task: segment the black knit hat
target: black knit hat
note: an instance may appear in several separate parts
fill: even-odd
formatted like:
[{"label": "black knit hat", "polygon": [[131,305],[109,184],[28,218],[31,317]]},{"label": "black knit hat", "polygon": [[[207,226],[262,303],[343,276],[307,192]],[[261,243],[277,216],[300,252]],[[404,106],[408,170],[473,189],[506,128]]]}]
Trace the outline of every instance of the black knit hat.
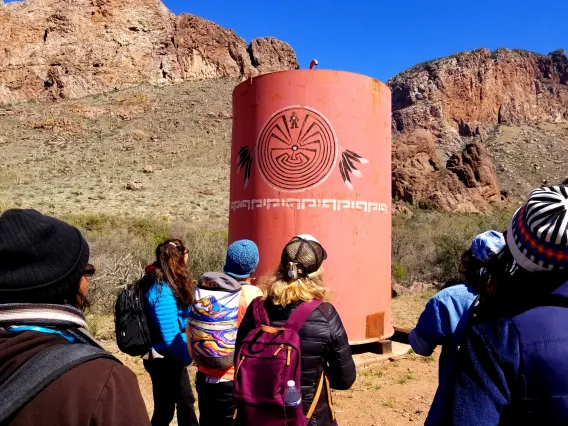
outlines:
[{"label": "black knit hat", "polygon": [[7,301],[14,302],[39,302],[50,303],[50,300],[38,300],[34,294],[42,294],[44,290],[51,289],[58,294],[62,294],[76,286],[78,288],[81,277],[84,273],[89,257],[89,247],[77,229],[59,220],[42,214],[34,210],[11,209],[4,212],[0,217],[0,303]]},{"label": "black knit hat", "polygon": [[288,276],[289,280],[294,280],[318,271],[324,261],[327,257],[327,253],[320,243],[312,236],[308,234],[304,234],[293,237],[286,245],[281,256],[281,264],[288,272]]}]

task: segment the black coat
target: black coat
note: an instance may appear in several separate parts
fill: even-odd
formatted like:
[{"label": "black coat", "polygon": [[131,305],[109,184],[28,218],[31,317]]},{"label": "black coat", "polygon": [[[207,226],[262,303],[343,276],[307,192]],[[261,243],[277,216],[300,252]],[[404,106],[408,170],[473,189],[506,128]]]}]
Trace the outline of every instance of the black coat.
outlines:
[{"label": "black coat", "polygon": [[[347,335],[340,318],[332,304],[324,302],[313,312],[300,330],[301,348],[302,355],[301,364],[301,383],[304,413],[307,413],[314,398],[321,375],[324,369],[329,379],[331,388],[339,390],[348,390],[356,380],[356,371]],[[318,404],[308,426],[319,426],[336,425],[331,415],[331,410],[328,404],[327,390],[324,385]],[[265,303],[265,307],[272,326],[281,327],[299,304],[291,304],[284,308],[275,305],[268,299]],[[235,353],[237,353],[241,343],[249,332],[255,328],[253,313],[249,307],[238,330]]]}]

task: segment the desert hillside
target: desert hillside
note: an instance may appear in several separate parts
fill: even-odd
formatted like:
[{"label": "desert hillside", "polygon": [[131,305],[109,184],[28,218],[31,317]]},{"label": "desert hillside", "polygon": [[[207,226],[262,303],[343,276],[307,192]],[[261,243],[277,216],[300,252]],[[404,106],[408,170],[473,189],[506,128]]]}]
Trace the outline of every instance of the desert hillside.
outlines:
[{"label": "desert hillside", "polygon": [[198,79],[254,76],[261,73],[298,68],[295,52],[288,44],[270,37],[254,39],[249,45],[233,31],[196,16],[188,14],[173,15],[160,0],[26,0],[21,2],[0,3],[0,104],[31,100],[50,100],[74,98],[125,88],[143,83],[165,85]]},{"label": "desert hillside", "polygon": [[231,92],[238,80],[216,79],[184,83],[174,86],[145,86],[81,99],[49,103],[29,103],[0,107],[0,204],[33,207],[56,214],[81,213],[129,214],[139,216],[226,219],[228,211],[229,154],[231,133]]},{"label": "desert hillside", "polygon": [[[34,207],[57,214],[91,212],[95,213],[143,215],[225,220],[228,214],[229,156],[231,133],[231,93],[238,79],[212,79],[165,86],[143,86],[75,100],[41,103],[32,102],[0,106],[0,205]],[[568,176],[565,165],[568,151],[568,123],[543,122],[538,124],[498,124],[484,137],[463,137],[455,149],[447,149],[447,160],[434,136],[424,129],[397,136],[394,143],[393,189],[409,182],[408,191],[423,198],[408,200],[422,207],[442,206],[447,210],[477,210],[490,205],[487,199],[514,201],[538,184],[559,182]],[[487,179],[490,183],[484,188],[477,179]]]}]

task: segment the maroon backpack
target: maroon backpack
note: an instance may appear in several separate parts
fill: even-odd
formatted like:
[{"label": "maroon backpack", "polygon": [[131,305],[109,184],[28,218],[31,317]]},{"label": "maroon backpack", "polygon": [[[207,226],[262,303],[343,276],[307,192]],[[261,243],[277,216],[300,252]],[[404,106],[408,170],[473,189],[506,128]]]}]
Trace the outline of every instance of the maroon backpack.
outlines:
[{"label": "maroon backpack", "polygon": [[255,328],[249,332],[243,341],[236,357],[236,367],[234,383],[234,396],[236,404],[235,419],[236,426],[307,426],[320,396],[325,374],[322,374],[318,390],[307,416],[304,416],[301,403],[296,406],[285,406],[284,399],[288,381],[293,380],[299,388],[300,384],[301,352],[300,338],[298,332],[312,312],[322,303],[316,299],[299,305],[282,327],[272,327],[264,306],[264,301],[259,296],[251,304],[255,322]]}]

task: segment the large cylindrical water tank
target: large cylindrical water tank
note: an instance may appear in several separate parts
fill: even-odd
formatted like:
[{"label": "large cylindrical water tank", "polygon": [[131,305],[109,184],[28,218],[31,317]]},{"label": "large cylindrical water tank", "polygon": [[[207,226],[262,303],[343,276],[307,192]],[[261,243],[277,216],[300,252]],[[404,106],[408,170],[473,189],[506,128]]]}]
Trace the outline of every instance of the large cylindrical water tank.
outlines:
[{"label": "large cylindrical water tank", "polygon": [[298,234],[312,234],[322,243],[329,255],[323,266],[332,301],[338,310],[345,325],[352,345],[369,342],[393,335],[390,312],[391,283],[391,94],[388,87],[375,79],[353,73],[325,70],[298,70],[273,73],[246,80],[237,86],[233,93],[233,116],[229,232],[229,242],[246,238],[256,241],[260,251],[258,274],[268,273],[277,267],[283,247],[290,238]]}]

